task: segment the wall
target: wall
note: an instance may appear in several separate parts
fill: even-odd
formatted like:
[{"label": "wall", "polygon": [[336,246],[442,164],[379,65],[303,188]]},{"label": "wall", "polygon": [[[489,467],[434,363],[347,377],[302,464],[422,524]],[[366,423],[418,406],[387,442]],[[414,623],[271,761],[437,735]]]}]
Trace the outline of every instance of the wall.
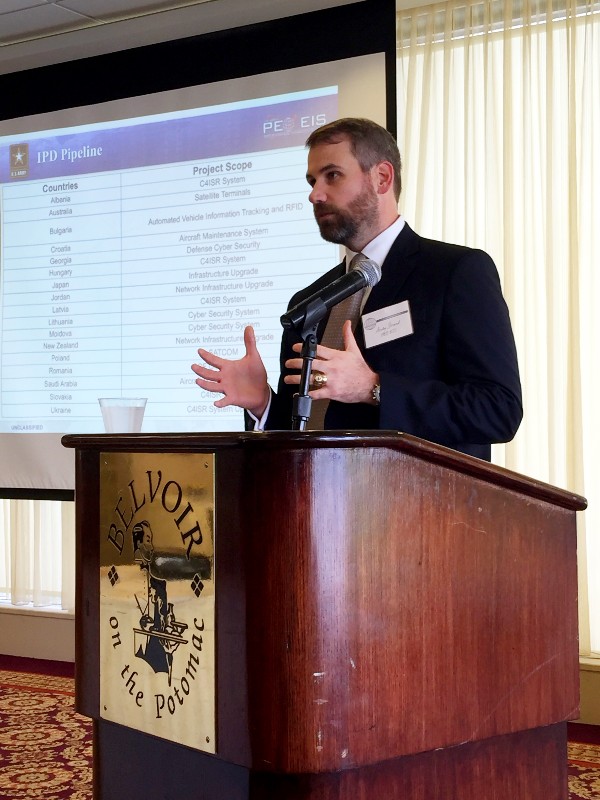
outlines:
[{"label": "wall", "polygon": [[600,660],[596,659],[581,659],[580,672],[581,709],[579,722],[589,724],[600,725]]},{"label": "wall", "polygon": [[10,606],[0,606],[0,653],[8,655],[41,659],[74,662],[75,654],[75,625],[73,615],[58,611],[34,610]]}]

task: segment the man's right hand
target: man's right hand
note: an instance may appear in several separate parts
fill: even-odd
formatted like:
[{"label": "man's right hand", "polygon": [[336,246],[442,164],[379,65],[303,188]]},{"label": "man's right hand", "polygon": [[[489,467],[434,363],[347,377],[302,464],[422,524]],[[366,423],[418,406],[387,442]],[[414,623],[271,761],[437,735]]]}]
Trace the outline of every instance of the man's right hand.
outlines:
[{"label": "man's right hand", "polygon": [[251,326],[247,326],[244,331],[245,356],[237,360],[227,360],[201,348],[197,352],[209,367],[194,363],[191,368],[197,376],[196,382],[199,387],[211,392],[221,393],[225,396],[214,402],[214,406],[220,408],[232,405],[246,409],[259,419],[263,414],[269,402],[270,394],[265,367],[257,348],[254,331]]}]

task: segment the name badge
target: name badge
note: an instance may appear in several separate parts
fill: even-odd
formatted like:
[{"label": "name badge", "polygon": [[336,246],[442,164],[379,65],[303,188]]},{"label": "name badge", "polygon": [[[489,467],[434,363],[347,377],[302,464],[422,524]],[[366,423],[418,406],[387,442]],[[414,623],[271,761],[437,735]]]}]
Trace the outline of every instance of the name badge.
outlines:
[{"label": "name badge", "polygon": [[366,348],[368,348],[412,334],[413,328],[408,299],[397,304],[363,315],[362,320]]}]

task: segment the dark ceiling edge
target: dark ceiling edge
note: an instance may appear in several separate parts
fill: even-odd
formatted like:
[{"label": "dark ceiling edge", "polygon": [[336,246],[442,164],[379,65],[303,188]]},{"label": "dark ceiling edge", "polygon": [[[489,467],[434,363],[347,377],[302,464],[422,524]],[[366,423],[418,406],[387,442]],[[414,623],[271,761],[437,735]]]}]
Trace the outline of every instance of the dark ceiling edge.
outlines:
[{"label": "dark ceiling edge", "polygon": [[0,118],[7,119],[180,88],[380,52],[386,54],[386,94],[388,127],[392,133],[396,133],[395,42],[395,0],[363,0],[358,3],[242,27],[41,67],[0,76],[0,91],[3,101]]}]

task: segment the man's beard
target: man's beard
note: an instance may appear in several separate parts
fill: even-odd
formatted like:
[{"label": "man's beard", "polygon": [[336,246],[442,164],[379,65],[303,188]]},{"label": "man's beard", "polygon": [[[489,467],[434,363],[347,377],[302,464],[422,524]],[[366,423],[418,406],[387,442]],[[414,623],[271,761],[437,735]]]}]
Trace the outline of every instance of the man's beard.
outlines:
[{"label": "man's beard", "polygon": [[[326,203],[316,204],[313,209],[322,238],[335,244],[349,245],[356,241],[358,235],[363,231],[372,229],[376,221],[378,212],[377,196],[370,182],[365,180],[363,188],[359,195],[350,203],[347,209],[343,210]],[[325,214],[332,215],[319,220],[319,216]]]}]

